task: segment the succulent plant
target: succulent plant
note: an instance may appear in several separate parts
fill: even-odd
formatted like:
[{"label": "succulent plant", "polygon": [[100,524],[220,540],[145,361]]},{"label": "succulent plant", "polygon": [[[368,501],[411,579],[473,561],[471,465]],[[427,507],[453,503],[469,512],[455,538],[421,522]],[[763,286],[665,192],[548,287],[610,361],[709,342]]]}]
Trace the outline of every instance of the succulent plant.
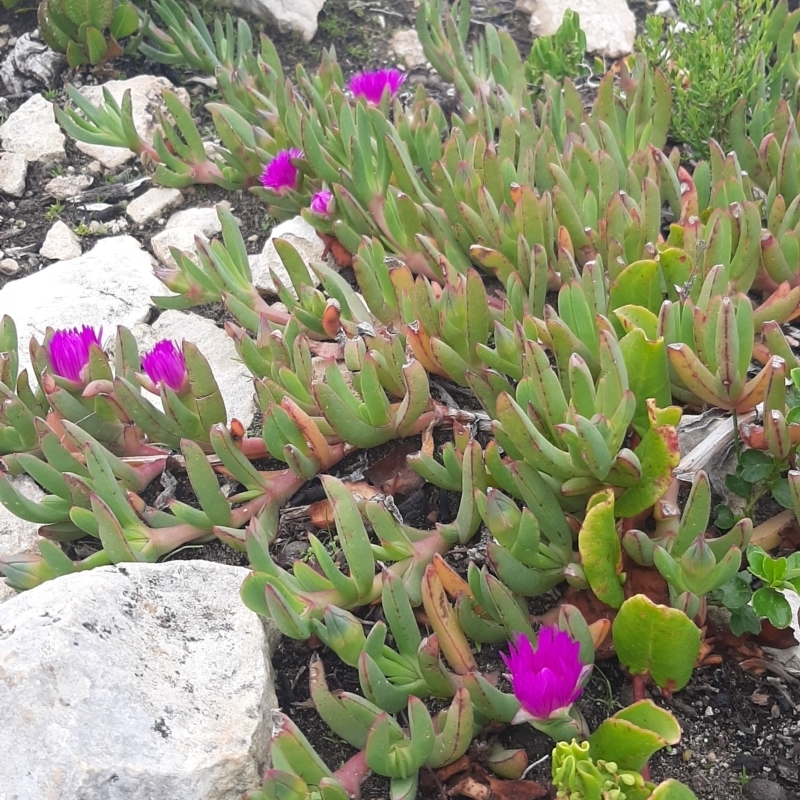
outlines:
[{"label": "succulent plant", "polygon": [[[44,41],[54,50],[65,53],[70,67],[77,68],[85,64],[99,65],[124,53],[120,41],[137,33],[140,29],[140,20],[136,7],[128,0],[41,0],[38,11],[39,30]],[[135,48],[138,44],[138,36],[130,45]]]}]

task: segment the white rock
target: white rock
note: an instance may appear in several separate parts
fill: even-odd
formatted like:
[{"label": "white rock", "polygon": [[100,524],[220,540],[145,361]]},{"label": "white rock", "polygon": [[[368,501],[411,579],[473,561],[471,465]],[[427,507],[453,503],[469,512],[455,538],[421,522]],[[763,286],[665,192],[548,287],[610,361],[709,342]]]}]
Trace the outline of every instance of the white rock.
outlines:
[{"label": "white rock", "polygon": [[[10,556],[29,554],[38,554],[38,543],[40,539],[38,532],[39,525],[22,520],[13,514],[0,503],[0,559],[4,559]],[[24,475],[8,478],[12,485],[27,498],[35,502],[39,502],[45,494],[30,477]],[[0,584],[0,604],[17,594],[3,580]]]},{"label": "white rock", "polygon": [[[161,93],[165,89],[174,91],[184,106],[189,108],[189,94],[184,88],[175,89],[169,80],[163,77],[143,75],[123,81],[110,81],[102,85],[82,88],[81,92],[93,105],[98,106],[103,103],[103,89],[107,89],[118,103],[122,103],[123,95],[127,89],[131,89],[132,111],[134,124],[141,137],[152,143],[153,134],[157,127],[155,111],[158,107],[164,108]],[[121,148],[75,142],[78,149],[100,162],[107,168],[115,169],[134,157],[134,153],[126,148]]]},{"label": "white rock", "polygon": [[46,166],[65,159],[65,136],[56,122],[52,104],[44,99],[41,94],[35,94],[14,112],[9,117],[0,127],[0,142],[5,151],[24,155],[29,162],[37,161]]},{"label": "white rock", "polygon": [[417,31],[413,29],[397,29],[392,36],[390,44],[392,50],[398,59],[404,64],[407,69],[413,69],[420,66],[424,66],[427,62]]},{"label": "white rock", "polygon": [[246,10],[255,15],[273,20],[282,32],[290,31],[299,32],[307,43],[312,40],[317,30],[318,25],[317,18],[324,5],[325,0],[232,0],[234,5]]},{"label": "white rock", "polygon": [[161,564],[127,564],[68,575],[24,593],[0,606],[0,746],[4,755],[0,767],[0,786],[6,799],[55,798],[67,800],[239,800],[245,792],[258,786],[276,702],[269,659],[277,637],[239,599],[239,589],[248,570],[204,561],[178,561]]},{"label": "white rock", "polygon": [[28,159],[21,153],[9,153],[0,154],[0,193],[4,193],[16,197],[22,197],[25,191],[28,165]]},{"label": "white rock", "polygon": [[183,202],[183,197],[179,189],[173,188],[154,187],[149,189],[144,193],[129,203],[126,210],[127,214],[134,223],[142,225],[159,218],[165,213]]},{"label": "white rock", "polygon": [[28,342],[34,335],[41,341],[47,327],[66,328],[83,325],[103,326],[105,338],[113,338],[118,324],[130,327],[145,320],[151,309],[150,295],[163,295],[169,293],[152,272],[153,260],[130,235],[99,240],[92,250],[77,258],[52,264],[45,269],[6,284],[0,291],[0,308],[14,316],[18,332],[21,367],[29,365]]},{"label": "white rock", "polygon": [[[166,224],[166,229],[175,228],[192,228],[209,238],[221,233],[221,224],[215,207],[205,207],[201,208],[188,208],[177,212],[171,215]],[[225,206],[229,208],[229,203],[224,202]]]},{"label": "white rock", "polygon": [[612,58],[618,58],[632,53],[636,32],[636,19],[625,0],[537,0],[532,5],[532,15],[529,28],[535,36],[553,35],[562,22],[566,9],[571,9],[579,14],[581,27],[587,37],[587,50]]},{"label": "white rock", "polygon": [[[209,363],[224,400],[229,420],[235,418],[241,421],[246,429],[250,424],[256,411],[252,376],[241,362],[232,339],[211,320],[192,313],[168,310],[161,314],[152,326],[139,326],[133,331],[142,352],[149,350],[160,339],[170,339],[179,344],[184,340],[195,343]],[[148,395],[148,399],[157,399]]]},{"label": "white rock", "polygon": [[[297,216],[278,225],[272,230],[260,256],[251,260],[254,286],[261,291],[277,294],[277,290],[270,276],[270,269],[274,270],[281,281],[294,296],[295,293],[290,278],[273,244],[274,239],[281,238],[293,245],[306,264],[312,261],[320,261],[325,246],[317,235],[315,229],[301,217]],[[308,273],[314,285],[319,285],[319,281],[313,273]]]},{"label": "white rock", "polygon": [[175,269],[177,265],[170,251],[172,247],[189,254],[195,262],[199,263],[196,256],[195,237],[199,237],[204,242],[208,242],[208,238],[203,233],[192,227],[172,227],[164,230],[153,236],[150,243],[156,257],[166,268]]},{"label": "white rock", "polygon": [[45,194],[61,200],[77,196],[92,185],[93,181],[92,176],[78,174],[76,175],[62,175],[52,178],[45,188]]},{"label": "white rock", "polygon": [[81,255],[82,249],[79,239],[71,229],[61,220],[57,220],[48,232],[39,253],[47,258],[55,260],[66,260],[73,259]]}]

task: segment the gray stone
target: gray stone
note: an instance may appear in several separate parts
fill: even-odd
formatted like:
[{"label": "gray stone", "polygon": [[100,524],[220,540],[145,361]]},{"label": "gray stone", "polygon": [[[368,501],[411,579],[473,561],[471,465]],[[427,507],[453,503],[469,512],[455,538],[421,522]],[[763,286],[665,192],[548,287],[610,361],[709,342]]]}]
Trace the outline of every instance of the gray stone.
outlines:
[{"label": "gray stone", "polygon": [[129,235],[99,240],[93,249],[77,258],[52,264],[45,269],[8,283],[0,291],[0,307],[13,313],[18,332],[21,367],[29,365],[28,342],[34,335],[41,341],[47,327],[66,328],[83,325],[104,326],[104,337],[113,337],[118,323],[130,327],[145,320],[152,306],[149,296],[168,294],[165,288],[152,273],[152,257]]},{"label": "gray stone", "polygon": [[22,197],[25,191],[28,165],[28,160],[23,154],[15,153],[5,153],[0,156],[0,193],[4,193],[16,197]]},{"label": "gray stone", "polygon": [[202,241],[207,242],[208,238],[193,227],[168,227],[151,238],[151,246],[156,257],[164,266],[174,270],[177,265],[170,251],[171,246],[189,254],[196,263],[198,263],[195,244],[195,236],[199,237]]},{"label": "gray stone", "polygon": [[173,188],[153,187],[127,205],[126,213],[134,223],[142,225],[159,218],[165,213],[179,205],[184,201],[180,190]]},{"label": "gray stone", "polygon": [[[229,420],[236,418],[248,428],[256,411],[252,376],[241,362],[232,339],[211,320],[186,312],[167,310],[161,314],[152,326],[138,326],[133,330],[142,353],[150,349],[160,339],[170,339],[180,344],[184,339],[196,344],[209,363],[224,400]],[[148,394],[148,399],[157,400]]]},{"label": "gray stone", "polygon": [[[201,208],[189,208],[181,210],[171,215],[166,224],[166,229],[175,228],[191,228],[209,238],[221,233],[221,224],[215,207],[205,207]],[[226,208],[231,206],[225,201]]]},{"label": "gray stone", "polygon": [[52,178],[45,188],[45,194],[60,200],[64,200],[78,195],[91,186],[93,182],[93,178],[88,175],[76,174],[78,175],[62,175]]},{"label": "gray stone", "polygon": [[[254,286],[260,291],[277,294],[277,289],[270,275],[270,268],[276,273],[281,281],[294,296],[295,293],[290,278],[274,246],[274,240],[279,238],[287,241],[294,246],[306,264],[312,261],[320,261],[324,249],[324,245],[313,227],[306,222],[302,217],[298,216],[275,226],[260,255],[251,259]],[[308,274],[313,285],[319,285],[319,281],[313,273]]]},{"label": "gray stone", "polygon": [[19,264],[14,258],[5,258],[0,261],[0,273],[7,275],[14,275],[20,270]]},{"label": "gray stone", "polygon": [[324,5],[325,0],[231,0],[232,4],[260,17],[273,20],[282,32],[295,32],[300,33],[305,42],[312,41],[318,26],[317,18]]},{"label": "gray stone", "polygon": [[240,602],[239,589],[248,570],[204,561],[176,561],[163,564],[123,564],[65,576],[19,595],[0,607],[0,735],[0,785],[7,800],[27,800],[38,797],[65,800],[237,800],[259,784],[276,704],[270,659],[277,635]]},{"label": "gray stone", "polygon": [[579,14],[581,26],[586,35],[588,52],[595,52],[610,58],[619,58],[632,52],[636,34],[636,19],[625,0],[533,0],[521,0],[527,10],[532,11],[530,30],[536,36],[552,35],[558,30],[566,10],[571,9]]},{"label": "gray stone", "polygon": [[407,69],[412,69],[425,65],[427,61],[418,33],[415,29],[397,29],[392,36],[390,44],[392,50],[398,59],[404,64]]},{"label": "gray stone", "polygon": [[749,800],[789,800],[789,797],[785,789],[777,783],[763,779],[757,778],[747,782],[742,788],[742,794]]},{"label": "gray stone", "polygon": [[[38,546],[40,539],[38,534],[39,524],[24,521],[13,514],[0,503],[0,559],[13,556],[39,553]],[[10,476],[9,481],[22,495],[35,502],[39,502],[45,494],[29,476]],[[0,603],[16,595],[15,591],[6,585],[5,581],[0,581]]]},{"label": "gray stone", "polygon": [[39,252],[44,257],[55,260],[67,260],[75,258],[81,255],[82,249],[79,239],[71,229],[62,221],[58,220],[53,225],[47,234],[44,242]]},{"label": "gray stone", "polygon": [[[107,89],[118,103],[121,103],[126,90],[131,89],[132,112],[134,124],[139,134],[148,142],[152,142],[153,135],[157,127],[156,108],[164,108],[161,92],[166,89],[174,92],[185,106],[189,108],[189,94],[184,88],[175,89],[169,80],[163,77],[143,75],[123,81],[110,81],[100,86],[83,87],[80,92],[93,104],[99,107],[103,102],[103,89]],[[134,153],[126,148],[121,148],[75,142],[78,149],[100,162],[107,168],[116,169],[134,157]]]},{"label": "gray stone", "polygon": [[17,94],[31,90],[36,91],[43,87],[50,88],[54,86],[57,77],[67,64],[64,54],[54,52],[42,41],[38,30],[22,34],[13,44],[13,48],[0,66],[0,80],[5,86],[9,94]]},{"label": "gray stone", "polygon": [[56,122],[52,104],[43,98],[41,94],[35,94],[14,112],[8,118],[0,127],[0,142],[5,151],[24,155],[29,162],[37,161],[46,166],[62,161],[66,158],[65,147],[65,136]]}]

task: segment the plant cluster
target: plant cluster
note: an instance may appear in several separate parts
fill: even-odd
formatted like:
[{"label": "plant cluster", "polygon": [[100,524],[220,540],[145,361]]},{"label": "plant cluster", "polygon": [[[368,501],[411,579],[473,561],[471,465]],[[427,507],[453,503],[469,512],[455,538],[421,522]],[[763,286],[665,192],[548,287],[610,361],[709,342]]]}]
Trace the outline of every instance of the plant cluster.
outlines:
[{"label": "plant cluster", "polygon": [[[140,29],[140,18],[136,7],[128,0],[41,0],[38,11],[39,30],[44,41],[55,51],[65,53],[68,65],[74,69],[85,64],[96,65],[104,63],[124,53],[120,40],[133,35]],[[138,38],[134,38],[129,47],[134,50],[138,45]]]},{"label": "plant cluster", "polygon": [[[295,640],[317,639],[357,671],[362,695],[331,693],[319,660],[310,665],[311,701],[328,725],[359,752],[344,767],[331,771],[288,717],[281,716],[271,745],[272,768],[251,798],[343,800],[355,794],[368,769],[391,779],[391,798],[415,798],[421,772],[458,761],[488,726],[530,723],[554,738],[553,782],[562,798],[690,799],[691,791],[671,780],[657,787],[646,779],[650,754],[679,740],[677,722],[643,698],[645,680],[678,692],[711,644],[703,639],[709,600],[744,609],[743,553],[760,582],[752,595],[753,614],[787,624],[782,590],[798,587],[796,558],[772,560],[755,547],[750,517],[731,518],[719,536],[710,531],[713,491],[700,470],[681,510],[673,471],[680,459],[676,429],[683,407],[713,406],[735,415],[762,408],[762,423],[745,426],[738,487],[787,484],[787,503],[800,514],[797,404],[785,378],[800,366],[780,327],[800,310],[800,138],[791,105],[762,84],[751,115],[733,110],[730,152],[709,139],[709,158],[688,171],[677,149],[665,150],[674,106],[669,80],[639,56],[604,77],[588,110],[571,82],[543,75],[541,93],[529,94],[525,65],[509,35],[488,25],[468,50],[469,6],[422,3],[417,26],[428,60],[457,90],[458,108],[449,119],[420,86],[406,105],[397,98],[402,76],[391,69],[344,78],[331,49],[312,75],[300,65],[292,82],[266,37],[255,47],[246,26],[218,25],[213,36],[196,12],[190,21],[171,0],[152,3],[164,22],[149,46],[164,57],[216,71],[221,101],[209,105],[220,142],[210,156],[191,117],[170,92],[152,145],[133,126],[130,97],[95,108],[71,91],[79,111],[58,109],[60,124],[81,141],[130,147],[154,170],[154,181],[168,187],[210,182],[229,188],[250,188],[278,219],[302,213],[357,286],[326,261],[305,263],[289,242],[275,240],[291,284],[276,282],[279,304],[255,290],[244,242],[231,212],[220,206],[221,239],[197,242],[197,257],[173,250],[175,265],[156,272],[173,294],[153,300],[164,309],[222,302],[233,320],[224,326],[253,379],[264,427],[256,437],[229,417],[208,364],[195,344],[164,341],[143,355],[127,329],[118,328],[110,360],[97,329],[51,330],[30,344],[30,370],[20,369],[15,324],[6,316],[0,327],[0,503],[41,527],[40,555],[3,559],[0,570],[17,589],[103,564],[157,560],[178,546],[217,538],[248,554],[252,569],[240,592],[245,603]],[[423,479],[460,497],[455,519],[424,530],[406,524],[389,497],[358,498],[330,472],[351,451],[421,434],[428,441],[435,426],[453,433],[438,458],[424,446],[408,462]],[[283,503],[319,474],[342,552],[334,559],[319,537],[309,534],[310,555],[284,570],[270,553]],[[590,733],[575,706],[600,646],[612,648],[632,679],[636,702]],[[185,469],[198,503],[171,499],[166,510],[149,506],[143,492],[166,468]],[[578,601],[560,605],[554,624],[537,631],[526,601],[566,583]],[[447,553],[481,531],[487,533],[486,564],[459,575],[447,564]],[[511,693],[477,665],[475,646],[506,644]],[[503,778],[520,778],[527,765],[525,753],[492,748],[484,764]],[[447,388],[471,391],[491,425],[490,437],[476,436],[478,413],[456,407]],[[24,498],[9,477],[26,472],[48,492],[40,503]],[[78,563],[68,558],[60,544],[92,536],[98,550]],[[580,597],[602,605],[606,614],[587,619],[578,608]],[[359,615],[373,604],[382,612],[368,627]],[[426,698],[445,704],[433,716]],[[282,466],[264,469],[266,455]]]},{"label": "plant cluster", "polygon": [[[543,85],[545,75],[557,81],[566,78],[574,79],[592,72],[592,68],[584,61],[587,48],[585,34],[581,28],[579,14],[571,9],[566,9],[561,23],[555,34],[537,37],[532,44],[525,67],[528,80],[535,88]],[[602,74],[605,70],[602,60],[596,58],[593,67],[595,71]]]},{"label": "plant cluster", "polygon": [[800,11],[789,13],[787,4],[764,0],[677,0],[677,17],[670,19],[653,15],[648,17],[646,34],[638,39],[637,46],[652,67],[660,67],[679,90],[675,98],[671,132],[677,141],[687,144],[697,158],[708,158],[708,139],[713,138],[727,151],[732,144],[731,117],[737,107],[753,113],[760,101],[769,107],[768,118],[781,97],[789,97],[793,113],[797,113],[797,86],[800,76],[793,38],[800,20]]}]

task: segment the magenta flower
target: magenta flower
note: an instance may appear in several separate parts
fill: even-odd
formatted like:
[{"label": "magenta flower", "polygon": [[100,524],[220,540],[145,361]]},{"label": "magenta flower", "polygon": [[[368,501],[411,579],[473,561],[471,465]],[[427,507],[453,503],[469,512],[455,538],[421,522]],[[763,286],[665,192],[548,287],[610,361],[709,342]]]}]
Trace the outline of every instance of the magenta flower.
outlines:
[{"label": "magenta flower", "polygon": [[405,80],[406,76],[396,69],[381,69],[374,71],[367,71],[355,74],[349,81],[347,87],[356,98],[363,96],[368,102],[376,105],[379,104],[387,87],[391,96],[395,95]]},{"label": "magenta flower", "polygon": [[56,330],[47,346],[51,366],[55,374],[61,377],[77,383],[81,381],[83,371],[89,360],[89,350],[91,345],[95,344],[101,347],[102,328],[97,332],[92,328],[84,325],[79,331],[78,327],[66,330]]},{"label": "magenta flower", "polygon": [[147,353],[141,358],[142,368],[147,376],[156,386],[161,382],[176,392],[180,390],[186,378],[185,360],[183,354],[177,345],[172,340],[161,340]]},{"label": "magenta flower", "polygon": [[509,670],[514,694],[521,704],[524,711],[534,718],[544,720],[572,705],[582,692],[582,683],[592,666],[582,664],[579,657],[580,645],[565,632],[555,627],[546,627],[539,632],[536,650],[526,636],[518,634],[509,646],[509,655],[500,654]]},{"label": "magenta flower", "polygon": [[333,211],[335,203],[333,194],[330,191],[322,190],[313,195],[310,205],[310,209],[312,213],[322,216],[329,216]]},{"label": "magenta flower", "polygon": [[296,147],[279,151],[265,168],[261,176],[261,182],[263,186],[278,193],[282,193],[287,189],[297,189],[299,171],[297,167],[292,164],[291,160],[303,157],[304,152]]}]

